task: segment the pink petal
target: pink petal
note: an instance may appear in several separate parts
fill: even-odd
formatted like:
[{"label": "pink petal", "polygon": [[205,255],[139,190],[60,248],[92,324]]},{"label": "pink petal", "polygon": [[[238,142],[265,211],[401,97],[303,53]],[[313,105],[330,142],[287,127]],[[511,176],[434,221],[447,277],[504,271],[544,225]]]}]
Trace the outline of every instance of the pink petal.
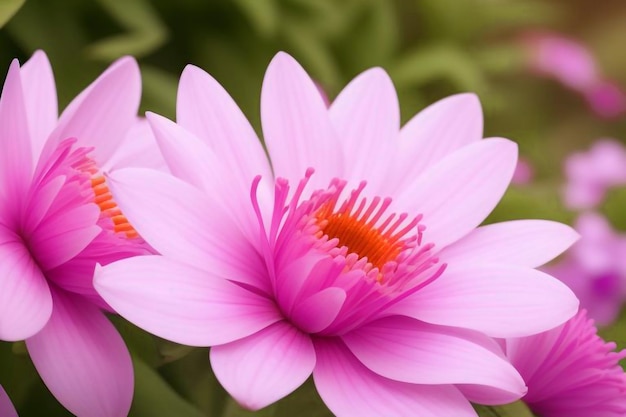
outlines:
[{"label": "pink petal", "polygon": [[317,361],[313,374],[315,384],[321,397],[332,412],[339,417],[384,417],[440,417],[444,416],[465,417],[473,417],[477,416],[470,404],[455,387],[448,385],[420,385],[403,383],[382,377],[372,372],[359,362],[354,356],[340,341],[324,339],[320,339],[315,342]]},{"label": "pink petal", "polygon": [[393,316],[375,321],[341,337],[348,347],[360,361],[372,371],[387,378],[404,382],[422,384],[460,384],[464,383],[484,385],[508,391],[513,399],[519,398],[525,394],[526,388],[523,380],[519,374],[505,358],[499,347],[493,340],[479,333],[461,329],[430,325],[407,317]]},{"label": "pink petal", "polygon": [[468,400],[474,403],[486,405],[499,405],[511,403],[519,399],[521,395],[500,388],[482,385],[464,384],[457,384],[456,387]]},{"label": "pink petal", "polygon": [[139,167],[155,169],[167,172],[167,167],[147,119],[142,117],[136,119],[127,132],[123,140],[106,163],[101,166],[102,171],[107,171],[129,167]]},{"label": "pink petal", "polygon": [[23,87],[24,97],[29,125],[33,157],[33,160],[37,160],[45,142],[50,134],[56,126],[58,115],[58,109],[56,89],[54,77],[50,63],[44,51],[38,50],[32,56],[21,68],[21,75],[23,82]]},{"label": "pink petal", "polygon": [[52,311],[52,300],[47,282],[41,271],[20,238],[0,225],[0,340],[11,341],[22,340],[39,332],[49,319]]},{"label": "pink petal", "polygon": [[477,330],[493,337],[520,337],[545,331],[561,324],[573,316],[578,308],[578,300],[569,288],[557,279],[539,271],[519,267],[499,265],[472,265],[450,266],[436,281],[391,307],[389,312],[404,315],[435,324],[467,328]]},{"label": "pink petal", "polygon": [[485,219],[502,197],[510,181],[516,165],[517,144],[505,139],[487,139],[463,148],[445,158],[441,162],[424,172],[415,183],[403,190],[399,197],[394,203],[397,210],[409,213],[420,213],[424,215],[422,223],[427,227],[424,236],[425,241],[433,243],[440,249],[468,234]]},{"label": "pink petal", "polygon": [[263,84],[261,99],[261,117],[265,142],[270,156],[275,176],[287,178],[291,184],[296,184],[310,167],[316,169],[316,174],[311,179],[311,189],[326,187],[333,177],[343,177],[343,155],[337,141],[324,103],[314,83],[301,66],[288,54],[281,52],[274,57],[267,70]]},{"label": "pink petal", "polygon": [[343,289],[335,287],[330,287],[322,290],[299,302],[295,307],[290,319],[301,328],[308,333],[316,333],[321,331],[330,325],[335,319],[339,313],[343,305],[346,298],[346,293]]},{"label": "pink petal", "polygon": [[8,212],[12,209],[17,209],[15,205],[26,188],[32,174],[33,164],[31,150],[31,146],[25,100],[23,92],[19,64],[14,59],[9,68],[0,99],[0,138],[2,145],[2,151],[0,155],[0,196],[4,196],[5,200],[2,205],[2,211]]},{"label": "pink petal", "polygon": [[84,249],[102,230],[96,224],[101,211],[96,204],[86,204],[51,216],[43,221],[33,232],[29,242],[31,251],[36,254],[38,263],[43,270],[48,270],[58,266],[70,260]]},{"label": "pink petal", "polygon": [[[215,199],[215,203],[220,205],[224,213],[228,213],[244,232],[250,241],[258,240],[259,232],[258,221],[251,210],[250,193],[252,178],[244,180],[235,174],[240,168],[227,164],[222,155],[216,153],[207,146],[204,142],[175,123],[161,116],[151,113],[147,113],[147,117],[153,129],[156,139],[171,172],[177,177],[203,190],[209,195],[221,195],[229,197]],[[270,191],[269,182],[272,178],[269,174],[261,184],[262,194],[269,195]]]},{"label": "pink petal", "polygon": [[79,297],[71,297],[56,290],[53,294],[54,302],[54,310],[48,323],[41,332],[25,341],[32,360],[44,382],[56,398],[70,411],[79,416],[126,416],[130,408],[133,392],[133,370],[130,355],[122,339],[114,327],[99,310]]},{"label": "pink petal", "polygon": [[483,116],[480,102],[477,95],[466,93],[451,96],[437,102],[424,109],[403,126],[400,133],[399,150],[395,161],[392,165],[393,173],[392,183],[396,182],[399,190],[414,180],[422,173],[449,154],[464,146],[479,141],[483,136]]},{"label": "pink petal", "polygon": [[114,63],[97,79],[72,101],[61,115],[57,127],[51,135],[51,140],[57,141],[71,137],[77,137],[81,146],[91,146],[95,148],[93,152],[97,162],[103,164],[111,157],[120,143],[124,139],[126,132],[135,122],[141,94],[141,82],[139,69],[135,59],[125,56]]},{"label": "pink petal", "polygon": [[232,176],[249,191],[250,185],[255,176],[260,175],[266,178],[272,178],[272,172],[264,150],[254,130],[244,115],[230,96],[218,82],[201,69],[192,65],[187,65],[181,76],[177,100],[177,123],[194,134],[208,145],[226,166],[231,168]]},{"label": "pink petal", "polygon": [[242,405],[251,410],[258,410],[284,397],[296,389],[310,376],[315,364],[315,352],[310,338],[288,323],[281,321],[245,338],[223,345],[211,348],[210,355],[211,364],[217,378],[227,391]]},{"label": "pink petal", "polygon": [[19,417],[10,399],[0,384],[0,416],[7,417]]},{"label": "pink petal", "polygon": [[114,197],[121,210],[141,236],[159,253],[202,268],[213,268],[219,270],[228,278],[266,289],[269,284],[264,274],[266,270],[263,260],[218,202],[219,198],[210,198],[198,189],[170,175],[153,170],[136,168],[119,170],[108,176],[107,182]]},{"label": "pink petal", "polygon": [[354,181],[354,187],[362,180],[368,180],[368,192],[377,193],[381,186],[380,182],[384,180],[396,142],[400,127],[400,112],[397,96],[391,80],[385,71],[380,68],[373,68],[359,75],[345,87],[333,103],[329,110],[330,117],[346,156],[345,163],[345,179]]},{"label": "pink petal", "polygon": [[193,346],[209,346],[231,342],[254,333],[282,319],[273,302],[269,299],[224,279],[221,270],[207,271],[161,256],[156,255],[127,258],[97,269],[93,280],[96,289],[106,302],[125,318],[151,333],[175,342]]},{"label": "pink petal", "polygon": [[476,229],[460,240],[442,250],[439,255],[440,259],[451,264],[494,263],[525,266],[533,268],[540,266],[555,258],[572,245],[579,237],[578,233],[567,225],[555,222],[542,220],[519,220],[487,225]]}]

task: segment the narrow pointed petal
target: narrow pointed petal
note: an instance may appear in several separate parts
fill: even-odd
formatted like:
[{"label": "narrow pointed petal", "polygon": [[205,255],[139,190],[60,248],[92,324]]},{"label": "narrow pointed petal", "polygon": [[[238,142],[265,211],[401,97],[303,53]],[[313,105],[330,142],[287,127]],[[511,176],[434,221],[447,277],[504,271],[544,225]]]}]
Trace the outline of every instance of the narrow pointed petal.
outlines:
[{"label": "narrow pointed petal", "polygon": [[58,107],[56,89],[54,77],[50,63],[44,51],[38,50],[33,55],[21,68],[21,75],[23,83],[23,88],[32,145],[32,150],[33,160],[37,160],[45,142],[55,127],[57,122],[58,114]]},{"label": "narrow pointed petal", "polygon": [[49,287],[44,276],[27,249],[19,238],[0,226],[0,340],[15,341],[22,340],[33,335],[42,329],[50,317],[52,310],[52,300]]},{"label": "narrow pointed petal", "polygon": [[227,391],[244,407],[251,410],[258,410],[284,397],[300,386],[311,374],[315,365],[315,352],[310,337],[288,323],[281,321],[243,339],[211,348],[210,355],[211,364],[217,378]]},{"label": "narrow pointed petal", "polygon": [[401,128],[399,142],[399,148],[395,162],[392,166],[393,174],[392,183],[397,183],[400,190],[404,185],[409,184],[427,169],[449,154],[462,147],[481,140],[483,136],[483,115],[479,99],[476,95],[467,93],[450,96],[429,106],[416,115]]},{"label": "narrow pointed petal", "polygon": [[[32,173],[33,162],[31,151],[31,142],[26,111],[26,107],[18,61],[14,60],[11,64],[3,87],[0,99],[0,138],[2,149],[0,156],[0,196],[5,196],[6,201],[2,205],[12,207],[27,188],[27,184]],[[8,211],[6,207],[2,207],[2,211]]]},{"label": "narrow pointed petal", "polygon": [[526,388],[523,380],[519,374],[505,358],[498,345],[490,338],[479,333],[461,329],[430,325],[407,317],[393,316],[375,321],[347,334],[342,337],[347,346],[362,363],[374,372],[385,377],[403,382],[421,384],[457,384],[466,383],[483,385],[508,391],[515,398],[520,398],[525,394]]},{"label": "narrow pointed petal", "polygon": [[396,209],[410,213],[423,213],[423,223],[426,227],[424,238],[426,242],[432,242],[440,249],[466,235],[482,222],[493,209],[502,197],[513,175],[517,158],[517,144],[505,139],[486,139],[455,152],[422,174],[417,181],[403,190],[400,196],[394,203]]},{"label": "narrow pointed petal", "polygon": [[315,168],[317,173],[311,179],[312,189],[326,187],[333,177],[343,177],[343,157],[330,121],[326,107],[314,83],[300,65],[290,56],[281,51],[274,57],[267,70],[263,84],[261,99],[261,117],[265,142],[271,159],[275,176],[287,178],[292,184],[297,184],[309,167]]},{"label": "narrow pointed petal", "polygon": [[7,417],[19,417],[10,399],[7,394],[4,390],[0,384],[0,416]]},{"label": "narrow pointed petal", "polygon": [[440,252],[439,256],[441,260],[452,264],[493,263],[524,266],[532,268],[538,267],[557,257],[573,244],[579,237],[578,233],[570,227],[561,223],[543,220],[517,220],[487,225],[476,229],[460,240],[447,247]]},{"label": "narrow pointed petal", "polygon": [[155,169],[167,172],[167,167],[148,121],[143,117],[138,117],[128,130],[124,138],[107,162],[100,166],[102,171],[107,172],[125,167],[139,167]]},{"label": "narrow pointed petal", "polygon": [[130,355],[121,337],[114,327],[98,309],[78,297],[70,297],[60,292],[54,291],[54,310],[50,320],[41,332],[26,341],[27,349],[36,368],[46,385],[57,399],[70,411],[77,416],[109,417],[126,416],[130,408],[134,385],[133,370]]},{"label": "narrow pointed petal", "polygon": [[227,278],[249,284],[265,290],[269,284],[265,272],[263,260],[230,217],[214,199],[210,199],[198,189],[168,174],[148,169],[125,169],[114,172],[106,179],[114,198],[121,210],[141,236],[159,253],[199,267],[221,271]]},{"label": "narrow pointed petal", "polygon": [[254,177],[260,175],[266,178],[272,178],[270,165],[262,146],[254,130],[244,115],[230,96],[219,83],[203,70],[192,65],[188,65],[182,73],[177,98],[177,123],[205,142],[224,163],[232,169],[233,176],[237,176],[237,182],[243,184],[247,192]]},{"label": "narrow pointed petal", "polygon": [[578,300],[567,286],[555,278],[536,270],[512,266],[496,265],[477,265],[461,265],[456,269],[452,264],[437,280],[390,308],[389,313],[393,313],[410,316],[429,323],[474,329],[493,337],[522,337],[548,330],[561,324],[573,316],[578,308]]},{"label": "narrow pointed petal", "polygon": [[355,186],[362,180],[368,181],[368,192],[377,194],[389,168],[389,162],[395,147],[400,127],[400,112],[397,96],[391,80],[385,71],[380,68],[373,68],[357,76],[338,96],[332,104],[329,111],[330,117],[345,155],[350,155],[345,161],[345,179],[356,181]]},{"label": "narrow pointed petal", "polygon": [[72,101],[61,115],[57,127],[51,135],[52,140],[58,141],[71,137],[76,137],[80,146],[94,146],[94,155],[97,162],[103,164],[112,156],[119,144],[124,138],[126,132],[136,119],[141,93],[141,81],[139,69],[135,59],[128,57],[124,57],[115,62],[97,79]]},{"label": "narrow pointed petal", "polygon": [[192,346],[210,346],[231,342],[254,333],[282,319],[272,301],[225,279],[219,269],[210,273],[159,255],[127,258],[97,269],[94,278],[95,288],[105,301],[121,315],[138,326],[156,335],[175,342]]},{"label": "narrow pointed petal", "polygon": [[365,367],[340,341],[319,339],[315,343],[317,361],[313,374],[315,384],[320,395],[331,411],[338,417],[350,417],[354,416],[369,417],[411,417],[415,416],[426,417],[452,416],[457,417],[476,417],[477,415],[466,399],[452,385],[425,385],[409,384],[388,379],[376,374]]}]

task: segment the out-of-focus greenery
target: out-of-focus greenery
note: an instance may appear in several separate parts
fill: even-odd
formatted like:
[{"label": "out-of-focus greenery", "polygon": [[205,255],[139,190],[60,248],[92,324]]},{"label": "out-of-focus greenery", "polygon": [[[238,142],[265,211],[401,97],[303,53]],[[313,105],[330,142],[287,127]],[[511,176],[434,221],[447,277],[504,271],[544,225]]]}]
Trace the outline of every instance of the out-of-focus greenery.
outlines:
[{"label": "out-of-focus greenery", "polygon": [[[592,114],[581,97],[551,80],[539,78],[528,71],[519,38],[524,32],[547,28],[582,40],[596,55],[605,75],[626,87],[626,3],[621,0],[569,0],[207,0],[62,0],[0,0],[0,67],[4,71],[15,56],[23,63],[37,49],[45,50],[53,65],[62,107],[117,57],[132,53],[140,62],[144,86],[142,107],[174,118],[177,79],[188,62],[206,69],[228,89],[258,130],[260,89],[265,67],[276,52],[283,49],[298,59],[332,98],[352,77],[370,66],[381,66],[389,72],[399,92],[404,121],[434,100],[460,91],[477,91],[484,106],[486,134],[512,138],[520,144],[521,155],[530,161],[537,175],[532,185],[512,187],[489,221],[539,216],[571,223],[576,214],[564,209],[557,192],[562,183],[562,159],[571,151],[584,148],[599,136],[626,140],[626,119],[603,120]],[[115,320],[134,356],[137,386],[131,415],[156,417],[249,416],[228,398],[210,371],[206,349],[191,349],[156,339],[120,320]],[[41,383],[22,345],[0,342],[0,380],[15,402],[22,416],[68,416]],[[263,416],[328,416],[310,381],[286,399],[254,415]],[[613,224],[626,230],[626,192],[615,192],[604,209]],[[604,333],[626,346],[626,317]]]}]

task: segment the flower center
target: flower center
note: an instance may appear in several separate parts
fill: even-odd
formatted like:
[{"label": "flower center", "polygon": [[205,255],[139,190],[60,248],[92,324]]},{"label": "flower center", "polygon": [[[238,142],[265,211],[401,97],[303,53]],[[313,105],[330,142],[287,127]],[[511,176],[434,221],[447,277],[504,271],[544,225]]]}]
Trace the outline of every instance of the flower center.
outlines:
[{"label": "flower center", "polygon": [[360,259],[366,258],[372,267],[382,271],[385,264],[396,259],[407,245],[402,238],[417,225],[417,219],[400,230],[397,228],[406,220],[406,215],[398,217],[394,223],[395,214],[389,215],[386,220],[379,224],[381,218],[391,202],[390,198],[384,199],[375,196],[369,204],[366,198],[361,198],[357,207],[356,204],[366,183],[361,183],[360,187],[353,191],[350,199],[336,209],[337,198],[332,198],[321,206],[315,213],[319,230],[315,236],[319,238],[325,235],[329,240],[338,239],[337,247],[345,247],[348,254],[354,254]]},{"label": "flower center", "polygon": [[91,186],[94,193],[94,202],[99,206],[102,216],[110,218],[113,224],[113,231],[117,233],[122,233],[128,238],[137,238],[139,235],[119,209],[106,183],[104,176],[100,175],[94,175],[91,179]]}]

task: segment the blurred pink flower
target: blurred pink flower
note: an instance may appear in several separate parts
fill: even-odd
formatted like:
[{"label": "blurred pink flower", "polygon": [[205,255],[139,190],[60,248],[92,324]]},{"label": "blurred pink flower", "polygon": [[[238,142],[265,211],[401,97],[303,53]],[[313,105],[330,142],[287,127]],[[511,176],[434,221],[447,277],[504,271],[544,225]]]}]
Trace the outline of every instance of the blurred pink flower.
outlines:
[{"label": "blurred pink flower", "polygon": [[137,62],[130,58],[123,58],[115,63],[73,101],[58,119],[56,90],[50,64],[44,53],[37,52],[21,69],[16,60],[9,68],[0,99],[0,136],[3,140],[0,167],[0,338],[6,341],[25,340],[29,354],[43,380],[53,394],[68,410],[79,416],[122,416],[128,413],[133,393],[133,372],[130,356],[122,339],[103,312],[112,310],[94,290],[92,280],[95,263],[105,264],[124,257],[152,252],[117,209],[100,169],[114,162],[114,151],[137,120],[141,83]]},{"label": "blurred pink flower", "polygon": [[600,116],[609,118],[618,116],[626,112],[626,95],[620,86],[610,81],[606,80],[599,69],[595,58],[589,50],[579,42],[561,35],[543,32],[536,32],[525,35],[524,42],[529,54],[529,62],[531,69],[542,75],[554,78],[565,86],[582,94],[587,100],[593,111]]},{"label": "blurred pink flower", "polygon": [[7,394],[3,388],[0,384],[0,416],[5,417],[19,417],[10,399]]},{"label": "blurred pink flower", "polygon": [[570,287],[580,299],[581,306],[587,310],[590,317],[601,325],[611,324],[617,317],[626,299],[626,236],[617,234],[611,227],[607,220],[599,214],[591,213],[585,213],[580,216],[576,223],[575,229],[581,234],[581,239],[572,247],[563,260],[556,264],[545,267],[546,271],[560,279]]},{"label": "blurred pink flower", "polygon": [[368,70],[353,80],[327,109],[313,81],[293,58],[280,52],[269,65],[263,85],[261,112],[264,136],[272,166],[250,124],[224,89],[204,71],[189,65],[181,77],[177,108],[178,125],[156,114],[147,114],[173,176],[145,169],[122,169],[109,176],[112,193],[137,230],[162,256],[134,257],[105,266],[96,272],[95,285],[100,294],[124,317],[161,337],[192,346],[212,346],[210,358],[216,377],[238,402],[251,409],[260,409],[292,392],[311,375],[324,401],[337,416],[477,416],[465,397],[503,403],[523,396],[526,387],[491,337],[523,336],[543,331],[563,323],[576,313],[578,302],[565,284],[533,268],[557,256],[578,237],[570,227],[554,222],[526,220],[477,227],[503,196],[516,166],[517,148],[513,142],[499,138],[482,140],[482,110],[474,94],[453,96],[424,109],[401,129],[397,96],[389,76],[379,68]]},{"label": "blurred pink flower", "polygon": [[626,184],[626,148],[618,141],[611,139],[602,139],[596,141],[588,151],[574,153],[567,157],[564,167],[566,182],[563,192],[564,204],[571,209],[584,209],[596,207],[604,200],[606,192],[609,188]]},{"label": "blurred pink flower", "polygon": [[505,347],[507,356],[522,375],[528,386],[528,392],[523,400],[538,417],[622,417],[626,415],[626,374],[618,362],[626,357],[626,350],[615,353],[616,343],[603,341],[597,334],[592,320],[587,319],[585,310],[581,310],[577,315],[566,323],[554,329],[530,337],[505,339]]},{"label": "blurred pink flower", "polygon": [[517,163],[511,182],[518,185],[524,185],[528,184],[532,181],[534,173],[532,166],[528,160],[520,157],[517,162]]}]

